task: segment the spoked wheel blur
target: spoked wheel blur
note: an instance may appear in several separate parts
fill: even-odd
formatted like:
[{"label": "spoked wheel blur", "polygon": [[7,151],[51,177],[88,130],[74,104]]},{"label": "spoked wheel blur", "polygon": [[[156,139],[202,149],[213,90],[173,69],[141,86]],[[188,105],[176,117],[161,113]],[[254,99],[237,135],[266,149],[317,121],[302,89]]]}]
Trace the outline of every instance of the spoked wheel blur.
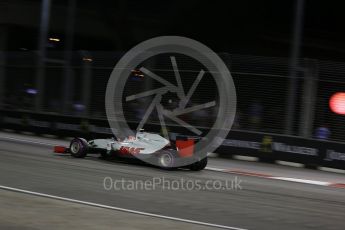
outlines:
[{"label": "spoked wheel blur", "polygon": [[78,158],[84,158],[87,154],[88,145],[86,140],[81,138],[76,138],[72,140],[70,144],[70,152],[73,157]]},{"label": "spoked wheel blur", "polygon": [[174,154],[168,151],[163,151],[159,153],[158,158],[158,164],[161,168],[168,169],[173,169],[175,165],[175,161],[176,159]]}]

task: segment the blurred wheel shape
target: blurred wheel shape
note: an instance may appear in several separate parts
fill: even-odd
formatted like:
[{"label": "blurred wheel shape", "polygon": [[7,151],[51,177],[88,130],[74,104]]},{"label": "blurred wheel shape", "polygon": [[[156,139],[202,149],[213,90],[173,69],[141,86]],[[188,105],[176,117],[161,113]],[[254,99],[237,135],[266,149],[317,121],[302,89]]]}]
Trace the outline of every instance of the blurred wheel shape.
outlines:
[{"label": "blurred wheel shape", "polygon": [[158,154],[158,164],[161,168],[168,169],[173,169],[175,167],[176,155],[174,153],[167,151],[160,151]]},{"label": "blurred wheel shape", "polygon": [[70,146],[70,150],[71,156],[72,156],[76,158],[82,158],[86,157],[88,148],[88,144],[86,140],[82,138],[75,138],[71,141]]}]

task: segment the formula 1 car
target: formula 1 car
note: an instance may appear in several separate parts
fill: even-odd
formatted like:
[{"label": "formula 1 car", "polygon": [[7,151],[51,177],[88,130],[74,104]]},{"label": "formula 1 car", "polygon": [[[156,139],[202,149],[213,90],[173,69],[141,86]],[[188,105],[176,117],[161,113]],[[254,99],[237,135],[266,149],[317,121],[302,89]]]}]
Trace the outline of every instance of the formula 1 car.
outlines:
[{"label": "formula 1 car", "polygon": [[134,136],[130,136],[121,141],[121,140],[113,138],[107,139],[96,139],[88,141],[82,138],[74,138],[70,143],[70,147],[56,146],[54,148],[54,152],[59,153],[69,153],[76,158],[84,158],[88,154],[100,154],[104,158],[108,158],[112,156],[124,158],[137,158],[141,160],[158,166],[166,169],[177,168],[182,165],[184,168],[188,168],[194,171],[198,171],[204,169],[207,164],[207,156],[201,159],[193,154],[194,139],[186,138],[174,141],[174,143],[157,134],[140,131]]}]

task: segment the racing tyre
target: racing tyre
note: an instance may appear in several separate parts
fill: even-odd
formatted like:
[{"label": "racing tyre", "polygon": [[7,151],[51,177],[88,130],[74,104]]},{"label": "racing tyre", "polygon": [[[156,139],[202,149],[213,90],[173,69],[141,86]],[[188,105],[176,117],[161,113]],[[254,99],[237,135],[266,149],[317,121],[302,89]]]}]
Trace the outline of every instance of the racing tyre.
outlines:
[{"label": "racing tyre", "polygon": [[70,152],[73,157],[78,158],[83,158],[87,155],[88,145],[86,140],[82,138],[75,138],[71,141],[70,146]]},{"label": "racing tyre", "polygon": [[168,169],[173,169],[175,165],[176,157],[176,155],[171,152],[167,151],[161,151],[158,156],[158,164],[161,168]]},{"label": "racing tyre", "polygon": [[204,158],[190,165],[190,170],[195,171],[199,171],[205,169],[205,168],[207,165],[208,161],[207,157]]}]

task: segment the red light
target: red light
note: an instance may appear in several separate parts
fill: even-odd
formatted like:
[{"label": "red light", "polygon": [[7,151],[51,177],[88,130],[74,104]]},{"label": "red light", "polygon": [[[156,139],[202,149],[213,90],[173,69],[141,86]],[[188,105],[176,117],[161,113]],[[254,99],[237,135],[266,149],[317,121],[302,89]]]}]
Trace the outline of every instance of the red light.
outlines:
[{"label": "red light", "polygon": [[332,112],[337,113],[335,114],[345,115],[345,92],[339,92],[334,94],[333,94],[329,101],[329,105]]}]

